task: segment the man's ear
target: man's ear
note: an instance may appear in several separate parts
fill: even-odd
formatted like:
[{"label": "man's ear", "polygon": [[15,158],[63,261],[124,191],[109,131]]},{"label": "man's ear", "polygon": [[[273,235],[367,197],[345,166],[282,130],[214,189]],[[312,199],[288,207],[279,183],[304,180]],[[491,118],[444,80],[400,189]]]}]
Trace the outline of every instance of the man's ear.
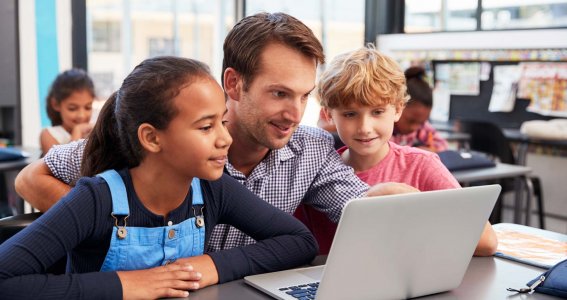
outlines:
[{"label": "man's ear", "polygon": [[142,123],[138,128],[138,138],[142,146],[146,151],[154,153],[161,151],[160,139],[157,133],[157,129],[153,126],[147,123]]},{"label": "man's ear", "polygon": [[224,77],[223,79],[225,92],[231,100],[239,101],[240,94],[243,84],[243,79],[240,73],[235,70],[236,69],[231,68],[227,68],[224,73]]}]

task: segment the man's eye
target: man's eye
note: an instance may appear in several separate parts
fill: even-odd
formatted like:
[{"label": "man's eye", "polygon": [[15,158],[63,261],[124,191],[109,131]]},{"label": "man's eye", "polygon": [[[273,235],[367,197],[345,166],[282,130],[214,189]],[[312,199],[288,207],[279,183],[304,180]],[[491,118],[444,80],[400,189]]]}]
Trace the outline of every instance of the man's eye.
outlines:
[{"label": "man's eye", "polygon": [[277,98],[282,98],[286,96],[286,93],[282,91],[274,91],[273,90],[272,95]]}]

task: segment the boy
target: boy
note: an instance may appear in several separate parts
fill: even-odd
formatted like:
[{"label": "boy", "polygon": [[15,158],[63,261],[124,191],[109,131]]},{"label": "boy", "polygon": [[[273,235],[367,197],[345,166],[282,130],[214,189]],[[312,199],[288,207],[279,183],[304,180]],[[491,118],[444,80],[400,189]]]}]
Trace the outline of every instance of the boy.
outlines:
[{"label": "boy", "polygon": [[[338,150],[344,162],[353,168],[357,176],[370,185],[380,182],[403,182],[422,191],[427,191],[443,189],[460,188],[459,184],[442,163],[435,153],[390,142],[395,122],[399,120],[407,100],[405,76],[396,63],[370,46],[337,56],[328,66],[326,70],[321,76],[317,89],[320,102],[328,117],[336,126],[339,136],[346,146]],[[321,253],[328,251],[337,226],[329,222],[323,215],[309,207],[303,207],[304,211],[299,210],[296,214],[313,231],[319,242]],[[488,221],[475,251],[475,255],[484,256],[492,255],[496,251],[497,239]]]}]

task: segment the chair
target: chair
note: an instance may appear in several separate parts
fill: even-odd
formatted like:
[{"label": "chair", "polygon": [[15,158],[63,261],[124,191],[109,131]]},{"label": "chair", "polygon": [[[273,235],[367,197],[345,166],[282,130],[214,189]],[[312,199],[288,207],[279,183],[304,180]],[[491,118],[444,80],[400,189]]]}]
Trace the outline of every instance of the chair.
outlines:
[{"label": "chair", "polygon": [[[7,217],[0,219],[0,245],[7,240],[30,224],[42,215],[39,211],[34,213],[24,214]],[[67,258],[63,257],[47,269],[47,273],[54,274],[65,274],[66,262]]]},{"label": "chair", "polygon": [[[503,163],[510,164],[517,164],[513,151],[508,140],[500,127],[492,123],[477,121],[462,120],[460,123],[460,131],[470,134],[469,148],[472,150],[483,152],[488,154]],[[533,188],[538,208],[539,226],[543,229],[545,228],[544,207],[543,193],[540,180],[537,176],[531,176],[530,178]],[[492,223],[499,223],[501,219],[502,205],[501,195],[490,219]],[[516,186],[514,179],[504,179],[499,182],[502,186],[502,194],[509,191],[514,191]]]}]

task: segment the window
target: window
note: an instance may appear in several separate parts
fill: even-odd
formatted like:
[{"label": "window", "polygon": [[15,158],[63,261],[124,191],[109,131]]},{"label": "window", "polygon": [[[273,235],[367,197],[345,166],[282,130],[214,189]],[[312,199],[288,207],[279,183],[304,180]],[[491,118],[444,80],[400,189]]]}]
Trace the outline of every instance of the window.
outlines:
[{"label": "window", "polygon": [[[567,0],[526,0],[522,1],[506,0],[433,0],[424,1],[420,0],[405,0],[405,20],[404,29],[405,33],[452,31],[492,30],[505,29],[540,28],[561,27],[567,26]],[[478,20],[477,11],[481,4],[481,21]]]},{"label": "window", "polygon": [[254,0],[246,0],[246,15],[251,15],[262,11],[271,12],[283,12],[291,15],[297,18],[306,24],[314,33],[323,45],[325,52],[327,61],[329,61],[338,54],[360,47],[364,45],[364,18],[365,0],[335,1],[313,1],[291,0],[270,1]]},{"label": "window", "polygon": [[107,99],[110,94],[118,88],[126,75],[145,58],[161,55],[175,55],[196,59],[208,64],[215,78],[220,79],[222,56],[222,43],[227,33],[234,24],[234,1],[178,0],[164,0],[160,1],[148,0],[87,0],[88,69],[90,74],[104,74],[104,76],[94,76],[95,87],[102,86],[97,96],[101,99]]},{"label": "window", "polygon": [[92,51],[101,52],[120,52],[120,23],[113,21],[97,21],[92,23]]},{"label": "window", "polygon": [[520,2],[505,0],[483,0],[482,26],[482,30],[501,29],[542,28],[549,27],[563,27],[567,26],[567,0],[544,0],[520,1]]},{"label": "window", "polygon": [[161,56],[166,55],[174,55],[175,53],[174,44],[174,40],[170,38],[150,38],[149,41],[149,57]]}]

